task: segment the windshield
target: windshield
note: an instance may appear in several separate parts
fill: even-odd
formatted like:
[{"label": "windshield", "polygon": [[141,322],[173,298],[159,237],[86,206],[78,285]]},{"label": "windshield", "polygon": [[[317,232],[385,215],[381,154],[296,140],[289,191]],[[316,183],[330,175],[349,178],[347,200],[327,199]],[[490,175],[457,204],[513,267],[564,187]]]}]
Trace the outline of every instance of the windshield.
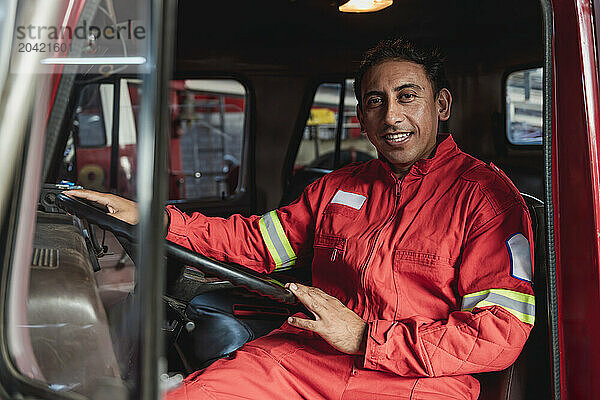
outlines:
[{"label": "windshield", "polygon": [[[68,168],[77,168],[77,158],[73,150],[81,136],[87,140],[83,145],[93,149],[108,144],[108,155],[121,161],[121,175],[114,178],[111,186],[127,192],[133,200],[137,200],[135,165],[138,143],[151,133],[154,119],[154,87],[150,84],[156,65],[151,49],[151,0],[27,0],[0,2],[0,43],[1,141],[5,152],[0,162],[4,168],[0,182],[2,234],[12,255],[5,267],[9,274],[5,307],[8,311],[6,328],[7,344],[16,379],[52,392],[73,392],[92,398],[105,398],[107,392],[117,399],[140,397],[140,342],[143,335],[140,292],[140,269],[135,266],[137,246],[93,224],[80,216],[67,214],[57,206],[56,197],[62,190],[79,187],[68,179]],[[90,177],[99,171],[90,166]],[[128,84],[135,92],[128,93]]]}]

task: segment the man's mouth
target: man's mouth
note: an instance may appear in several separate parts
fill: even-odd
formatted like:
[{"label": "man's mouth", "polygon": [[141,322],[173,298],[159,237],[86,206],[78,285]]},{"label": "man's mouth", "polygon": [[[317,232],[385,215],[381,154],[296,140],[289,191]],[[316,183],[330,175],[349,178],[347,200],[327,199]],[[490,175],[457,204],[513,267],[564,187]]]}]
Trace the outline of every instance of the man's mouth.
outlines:
[{"label": "man's mouth", "polygon": [[401,132],[391,133],[384,136],[384,140],[389,143],[392,144],[401,144],[405,142],[412,136],[414,132],[410,131],[412,132]]}]

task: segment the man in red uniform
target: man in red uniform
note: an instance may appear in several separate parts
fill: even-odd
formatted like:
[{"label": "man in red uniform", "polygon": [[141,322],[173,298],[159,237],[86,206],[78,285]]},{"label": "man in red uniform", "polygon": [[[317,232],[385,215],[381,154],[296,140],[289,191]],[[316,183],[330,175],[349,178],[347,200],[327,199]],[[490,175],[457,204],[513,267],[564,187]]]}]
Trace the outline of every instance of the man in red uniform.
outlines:
[{"label": "man in red uniform", "polygon": [[[297,314],[279,329],[248,344],[231,355],[188,377],[181,387],[168,394],[167,399],[463,399],[477,399],[480,384],[470,374],[507,368],[518,356],[534,323],[535,305],[532,289],[532,233],[526,205],[515,187],[501,171],[461,152],[450,135],[437,135],[439,121],[449,119],[452,99],[446,85],[442,62],[436,52],[418,49],[404,40],[386,41],[367,53],[355,80],[359,123],[379,152],[379,159],[342,168],[311,184],[296,202],[259,217],[208,218],[198,213],[187,215],[173,207],[166,207],[169,221],[167,238],[211,257],[241,264],[266,273],[312,259],[313,288],[297,284],[287,285],[316,317],[314,321]],[[134,204],[120,198],[84,192],[75,194],[109,206],[115,216],[136,223],[137,216]]]}]

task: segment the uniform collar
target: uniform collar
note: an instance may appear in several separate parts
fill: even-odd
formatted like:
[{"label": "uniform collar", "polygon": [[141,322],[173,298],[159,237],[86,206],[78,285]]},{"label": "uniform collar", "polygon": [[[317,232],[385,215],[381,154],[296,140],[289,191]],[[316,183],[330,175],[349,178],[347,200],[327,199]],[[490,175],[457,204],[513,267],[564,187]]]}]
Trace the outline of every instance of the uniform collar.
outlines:
[{"label": "uniform collar", "polygon": [[[410,169],[409,174],[416,175],[424,175],[446,164],[448,160],[455,156],[458,152],[458,148],[451,135],[449,134],[437,134],[436,147],[431,157],[426,159],[420,159],[413,164]],[[391,172],[391,168],[385,160],[381,160],[385,169]]]},{"label": "uniform collar", "polygon": [[457,146],[450,134],[441,134],[437,136],[437,143],[432,156],[430,158],[418,160],[411,168],[411,172],[414,171],[418,174],[424,175],[441,166],[446,164],[448,160],[456,155],[457,151]]}]

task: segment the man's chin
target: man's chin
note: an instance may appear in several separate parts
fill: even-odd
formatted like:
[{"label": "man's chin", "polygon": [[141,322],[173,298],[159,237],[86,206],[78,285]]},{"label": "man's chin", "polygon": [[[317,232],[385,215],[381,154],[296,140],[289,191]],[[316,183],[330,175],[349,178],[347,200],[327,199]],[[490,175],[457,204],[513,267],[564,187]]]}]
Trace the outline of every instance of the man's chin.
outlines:
[{"label": "man's chin", "polygon": [[403,158],[390,157],[390,158],[383,156],[380,152],[379,159],[388,163],[394,173],[400,173],[404,171],[408,171],[412,165],[416,161],[410,161]]},{"label": "man's chin", "polygon": [[384,155],[385,159],[392,165],[400,167],[406,167],[407,169],[419,159],[412,152],[406,151],[397,151],[391,154]]}]

